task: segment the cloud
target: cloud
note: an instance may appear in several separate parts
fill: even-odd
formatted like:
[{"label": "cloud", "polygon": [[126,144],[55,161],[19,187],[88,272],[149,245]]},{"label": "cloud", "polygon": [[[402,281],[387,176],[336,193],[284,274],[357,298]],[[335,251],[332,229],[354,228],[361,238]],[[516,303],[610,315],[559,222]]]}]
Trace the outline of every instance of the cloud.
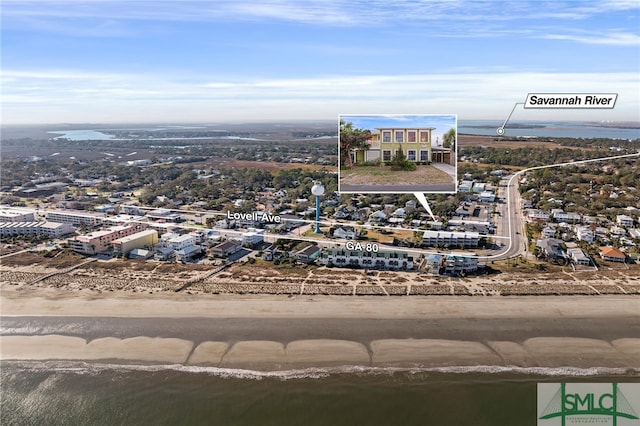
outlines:
[{"label": "cloud", "polygon": [[637,119],[637,106],[640,102],[640,77],[635,72],[595,73],[488,72],[393,75],[341,75],[288,79],[255,79],[231,80],[194,77],[189,80],[151,75],[65,72],[61,71],[39,72],[9,70],[2,76],[9,82],[3,85],[3,122],[8,123],[23,123],[38,120],[49,122],[187,121],[283,119],[333,119],[339,114],[457,114],[463,118],[503,118],[516,102],[523,102],[528,92],[585,92],[620,93],[616,109],[606,112],[607,120]]},{"label": "cloud", "polygon": [[569,34],[549,34],[542,37],[546,39],[565,40],[588,44],[606,45],[629,46],[636,46],[640,45],[640,35],[636,34],[623,32],[624,33],[616,33],[593,35],[593,36]]}]

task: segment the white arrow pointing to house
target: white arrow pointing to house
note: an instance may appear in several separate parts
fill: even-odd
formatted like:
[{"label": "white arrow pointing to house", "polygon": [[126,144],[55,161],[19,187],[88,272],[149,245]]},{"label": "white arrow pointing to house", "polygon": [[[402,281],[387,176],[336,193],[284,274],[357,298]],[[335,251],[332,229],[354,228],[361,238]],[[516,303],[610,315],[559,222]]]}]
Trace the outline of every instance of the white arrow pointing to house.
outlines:
[{"label": "white arrow pointing to house", "polygon": [[436,220],[427,201],[424,193],[416,192],[414,194],[418,200],[422,205],[433,220],[435,222]]}]

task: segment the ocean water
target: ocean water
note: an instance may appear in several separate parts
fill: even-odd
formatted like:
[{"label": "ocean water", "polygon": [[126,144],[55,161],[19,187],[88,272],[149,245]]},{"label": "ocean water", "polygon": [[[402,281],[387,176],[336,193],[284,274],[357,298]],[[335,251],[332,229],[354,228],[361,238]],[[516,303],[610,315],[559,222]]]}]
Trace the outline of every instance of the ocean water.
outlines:
[{"label": "ocean water", "polygon": [[640,380],[640,372],[627,370],[523,369],[476,367],[433,369],[391,369],[357,368],[311,369],[269,373],[215,368],[174,366],[144,366],[58,362],[16,362],[3,362],[0,376],[2,385],[0,423],[6,425],[359,425],[536,425],[537,382],[624,382]]},{"label": "ocean water", "polygon": [[[616,127],[611,124],[604,126],[599,126],[598,123],[588,122],[572,122],[560,121],[556,122],[548,121],[509,121],[506,126],[504,136],[521,137],[533,136],[557,138],[563,137],[572,138],[606,138],[626,140],[632,140],[640,138],[640,128]],[[460,120],[458,123],[458,133],[480,135],[497,136],[496,130],[503,124],[503,121],[489,120]]]}]

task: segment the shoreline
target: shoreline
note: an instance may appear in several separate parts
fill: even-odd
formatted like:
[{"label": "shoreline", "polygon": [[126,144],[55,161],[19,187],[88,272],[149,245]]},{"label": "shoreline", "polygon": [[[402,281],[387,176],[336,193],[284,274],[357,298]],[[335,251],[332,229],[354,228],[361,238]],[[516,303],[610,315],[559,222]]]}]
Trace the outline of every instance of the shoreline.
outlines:
[{"label": "shoreline", "polygon": [[189,341],[179,339],[140,337],[127,339],[105,338],[88,342],[78,337],[55,335],[41,336],[1,336],[1,361],[68,361],[136,365],[171,365],[189,367],[210,367],[235,370],[270,371],[285,371],[315,368],[333,368],[348,367],[413,369],[493,367],[497,372],[512,369],[543,369],[618,370],[634,376],[640,375],[640,339],[621,339],[610,342],[593,339],[563,338],[536,338],[520,343],[500,341],[482,343],[478,342],[431,339],[384,339],[371,342],[368,347],[356,342],[324,339],[311,339],[291,342],[286,345],[273,341],[242,341],[233,343],[208,341],[195,345]]},{"label": "shoreline", "polygon": [[499,368],[608,368],[627,369],[630,375],[637,376],[640,366],[640,296],[522,296],[504,297],[416,296],[407,298],[370,296],[352,297],[333,296],[229,295],[146,294],[121,292],[97,294],[91,291],[38,288],[20,291],[14,286],[2,284],[2,334],[0,341],[0,360],[71,361],[127,363],[137,365],[162,364],[270,371],[351,366],[367,368],[437,368],[485,366]]}]

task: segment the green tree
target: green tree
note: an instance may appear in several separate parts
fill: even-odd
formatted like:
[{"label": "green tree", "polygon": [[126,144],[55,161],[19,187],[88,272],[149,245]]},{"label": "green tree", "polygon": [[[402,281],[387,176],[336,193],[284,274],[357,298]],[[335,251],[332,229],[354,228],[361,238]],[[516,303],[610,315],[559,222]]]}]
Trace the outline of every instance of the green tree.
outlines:
[{"label": "green tree", "polygon": [[368,130],[353,128],[353,123],[340,120],[340,160],[341,164],[351,167],[353,164],[350,153],[354,149],[368,149],[367,141],[371,138],[371,132]]},{"label": "green tree", "polygon": [[452,151],[455,151],[456,133],[456,132],[455,128],[451,128],[448,132],[444,134],[443,139],[443,147],[452,149]]}]

